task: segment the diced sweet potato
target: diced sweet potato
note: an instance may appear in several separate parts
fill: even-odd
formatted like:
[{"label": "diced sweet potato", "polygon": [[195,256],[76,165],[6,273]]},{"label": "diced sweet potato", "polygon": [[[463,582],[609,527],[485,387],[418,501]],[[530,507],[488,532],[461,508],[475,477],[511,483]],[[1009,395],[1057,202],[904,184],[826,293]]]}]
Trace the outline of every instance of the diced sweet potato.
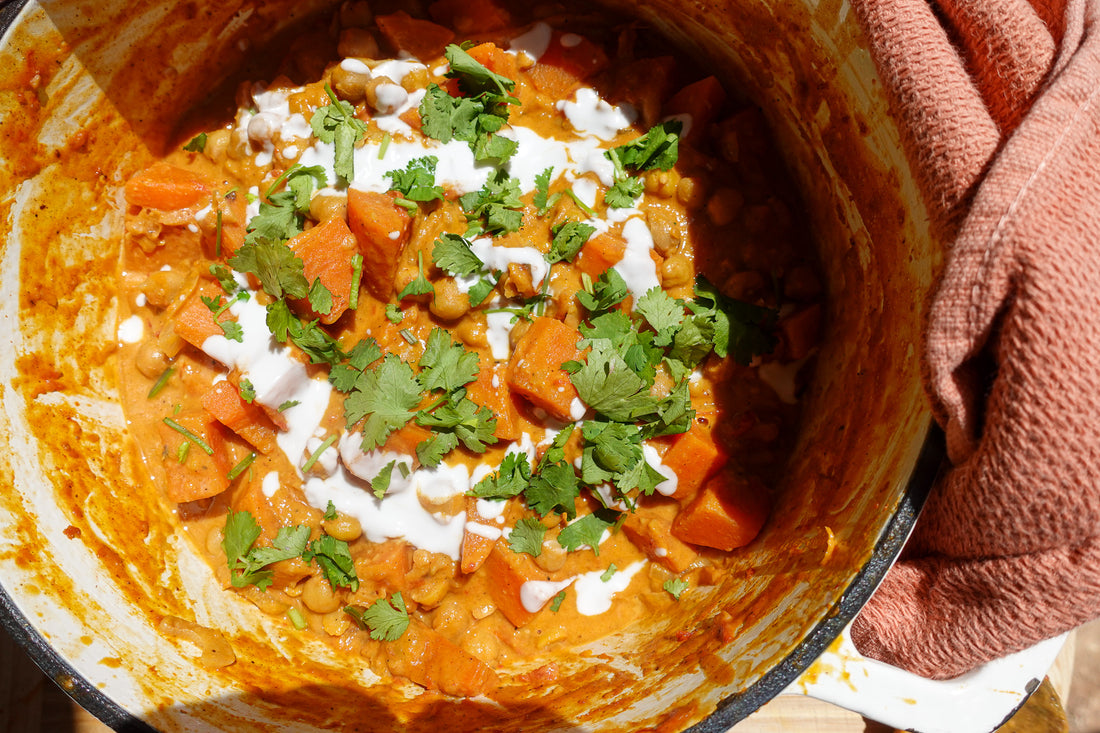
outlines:
[{"label": "diced sweet potato", "polygon": [[[263,492],[263,476],[254,476],[232,502],[234,511],[246,511],[250,513],[262,530],[260,536],[256,541],[256,546],[264,547],[271,546],[280,528],[284,526],[292,526],[283,519],[282,515],[286,513],[283,507],[277,506],[276,502]],[[273,572],[273,584],[277,589],[293,586],[312,573],[311,567],[299,558],[274,563],[270,568]]]},{"label": "diced sweet potato", "polygon": [[204,409],[225,426],[263,453],[271,453],[277,447],[275,426],[262,408],[255,404],[246,402],[241,396],[238,388],[228,381],[221,381],[212,386],[202,397],[201,402]]},{"label": "diced sweet potato", "polygon": [[530,327],[517,344],[508,367],[507,382],[510,388],[536,406],[543,409],[559,420],[569,420],[573,403],[578,398],[578,394],[570,379],[570,375],[560,367],[564,363],[582,358],[582,351],[576,346],[581,337],[577,329],[551,317],[539,317],[534,319]]},{"label": "diced sweet potato", "polygon": [[822,309],[820,304],[813,304],[782,319],[778,325],[782,334],[788,357],[793,360],[801,359],[809,354],[819,341],[822,317]]},{"label": "diced sweet potato", "polygon": [[595,279],[622,260],[627,244],[620,238],[606,233],[602,233],[592,237],[583,245],[574,261],[575,265],[583,272]]},{"label": "diced sweet potato", "polygon": [[387,661],[390,670],[393,674],[403,676],[430,690],[439,690],[447,694],[464,697],[471,697],[483,694],[495,688],[499,683],[496,673],[484,663],[466,652],[439,633],[416,619],[412,619],[404,634],[390,645]]},{"label": "diced sweet potato", "polygon": [[217,323],[235,320],[227,310],[215,321],[214,313],[201,298],[213,299],[224,295],[224,291],[216,284],[206,280],[199,280],[191,293],[173,317],[173,329],[178,336],[192,345],[200,349],[205,341],[212,336],[224,336],[224,331]]},{"label": "diced sweet potato", "polygon": [[406,576],[411,571],[411,548],[405,540],[394,539],[377,544],[370,544],[364,552],[363,556],[356,560],[356,572],[361,581],[374,583],[392,591],[406,590],[408,584]]},{"label": "diced sweet potato", "polygon": [[528,72],[532,83],[538,91],[557,99],[568,99],[575,89],[608,66],[608,59],[601,47],[588,39],[571,34],[563,34],[555,32],[546,51]]},{"label": "diced sweet potato", "polygon": [[467,395],[474,403],[488,408],[496,419],[496,427],[493,435],[502,440],[514,440],[520,437],[516,406],[507,384],[507,366],[492,362],[487,356],[481,355],[478,378],[467,386]]},{"label": "diced sweet potato", "polygon": [[529,555],[516,553],[511,550],[506,540],[500,539],[494,545],[483,566],[489,582],[490,596],[498,609],[517,628],[525,625],[535,616],[535,612],[527,610],[522,602],[521,591],[524,583],[535,580],[546,580],[550,577],[538,568]]},{"label": "diced sweet potato", "polygon": [[[208,498],[221,493],[229,486],[228,473],[230,469],[228,453],[220,424],[205,412],[191,412],[173,416],[171,420],[202,442],[209,452],[177,429],[163,422],[158,425],[164,452],[164,465],[166,476],[166,493],[171,502],[182,503]],[[184,451],[185,460],[179,460],[183,444],[189,445]]]},{"label": "diced sweet potato", "polygon": [[469,49],[467,53],[473,58],[491,71],[507,78],[515,80],[519,74],[515,55],[506,52],[492,43],[483,43]]},{"label": "diced sweet potato", "polygon": [[684,542],[727,551],[746,545],[757,536],[767,519],[770,509],[770,500],[764,487],[758,482],[745,479],[727,470],[719,473],[706,482],[695,497],[677,516],[672,525],[672,534]]},{"label": "diced sweet potato", "polygon": [[412,219],[406,210],[394,204],[395,195],[361,191],[351,188],[348,192],[348,217],[351,230],[354,234],[363,258],[362,280],[371,294],[380,301],[387,302],[393,293],[394,283],[400,257],[410,237]]},{"label": "diced sweet potato", "polygon": [[716,119],[726,99],[725,91],[719,81],[714,76],[709,76],[683,88],[670,99],[665,108],[665,114],[670,115],[686,114],[691,116],[691,125],[685,138],[690,141],[696,141]]},{"label": "diced sweet potato", "polygon": [[331,324],[338,320],[349,307],[354,276],[353,257],[358,250],[357,239],[341,217],[333,217],[318,225],[301,233],[289,240],[288,245],[304,263],[303,274],[311,286],[317,278],[328,289],[332,297],[331,309],[326,313],[319,313],[313,309],[308,298],[293,300],[292,305],[299,314],[311,319],[318,318],[323,324]]},{"label": "diced sweet potato", "polygon": [[[463,573],[469,574],[474,572],[483,565],[494,547],[497,540],[466,528],[462,543],[460,561],[460,568]],[[477,498],[467,497],[466,512],[468,523],[472,522],[494,527],[477,512]]]},{"label": "diced sweet potato", "polygon": [[375,20],[381,34],[395,51],[404,51],[424,62],[428,62],[441,56],[445,47],[454,39],[454,33],[450,30],[430,21],[413,18],[406,11],[398,11],[391,14],[377,16]]},{"label": "diced sweet potato", "polygon": [[715,419],[715,415],[699,413],[688,431],[673,438],[673,443],[662,458],[662,464],[677,474],[677,486],[672,496],[679,499],[686,499],[695,495],[706,480],[723,467],[728,460],[728,454],[715,441],[712,431]]},{"label": "diced sweet potato", "polygon": [[128,204],[162,210],[176,210],[196,205],[211,194],[213,188],[204,178],[188,170],[162,162],[157,162],[137,174],[127,182],[124,188]]},{"label": "diced sweet potato", "polygon": [[627,514],[622,529],[627,538],[652,561],[657,563],[674,573],[682,573],[694,563],[698,555],[696,551],[671,533],[672,523],[679,510],[678,504],[670,501],[656,503],[649,503],[637,506],[635,511]]},{"label": "diced sweet potato", "polygon": [[429,15],[439,23],[463,36],[482,34],[491,31],[509,27],[514,23],[511,13],[495,0],[438,0],[428,8]]}]

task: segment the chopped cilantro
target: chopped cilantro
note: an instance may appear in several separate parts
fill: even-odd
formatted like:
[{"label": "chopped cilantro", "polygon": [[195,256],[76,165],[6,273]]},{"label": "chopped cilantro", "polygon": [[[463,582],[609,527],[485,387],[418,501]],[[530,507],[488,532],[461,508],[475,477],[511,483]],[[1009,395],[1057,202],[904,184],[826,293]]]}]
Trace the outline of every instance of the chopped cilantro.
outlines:
[{"label": "chopped cilantro", "polygon": [[308,473],[325,452],[337,441],[337,435],[333,434],[328,436],[308,458],[305,463],[301,466],[302,473]]},{"label": "chopped cilantro", "polygon": [[323,533],[317,540],[312,541],[301,555],[305,563],[316,561],[332,588],[346,587],[354,591],[359,588],[359,581],[355,573],[354,562],[347,542],[340,540]]},{"label": "chopped cilantro", "polygon": [[645,171],[653,169],[669,170],[677,162],[679,135],[682,129],[682,123],[678,120],[667,120],[652,127],[648,132],[632,141],[604,153],[616,166],[637,171]]},{"label": "chopped cilantro", "polygon": [[223,534],[222,547],[225,552],[230,573],[231,584],[238,589],[252,584],[264,591],[273,581],[273,571],[264,569],[266,565],[300,556],[305,549],[311,529],[305,525],[280,528],[271,547],[253,547],[261,534],[261,529],[253,516],[247,511],[235,512],[231,510],[227,514]]},{"label": "chopped cilantro", "polygon": [[553,239],[550,250],[545,254],[545,258],[548,263],[553,263],[572,260],[595,231],[595,227],[582,222],[568,221],[557,225],[552,228]]},{"label": "chopped cilantro", "polygon": [[591,346],[586,362],[570,376],[583,402],[612,421],[628,423],[655,409],[658,399],[649,393],[649,385],[631,369],[611,342],[605,339],[590,340]]},{"label": "chopped cilantro", "polygon": [[459,440],[453,432],[435,432],[427,439],[417,444],[415,449],[417,457],[421,464],[429,468],[434,468],[440,464],[444,456],[457,447]]},{"label": "chopped cilantro", "polygon": [[559,544],[568,551],[573,552],[584,546],[590,547],[595,554],[599,556],[599,544],[604,532],[610,530],[617,522],[619,514],[611,510],[602,509],[575,520],[562,529],[558,537]]},{"label": "chopped cilantro", "polygon": [[399,306],[393,303],[386,304],[385,314],[387,319],[394,324],[398,324],[403,320],[404,315]]},{"label": "chopped cilantro", "polygon": [[400,592],[395,592],[388,601],[383,598],[379,598],[366,609],[352,606],[346,607],[345,611],[363,627],[369,630],[371,638],[378,641],[394,641],[400,638],[405,632],[410,622],[406,607]]},{"label": "chopped cilantro", "polygon": [[582,290],[577,293],[577,301],[592,314],[598,313],[609,310],[623,301],[629,293],[627,286],[621,275],[613,267],[603,273],[594,283],[587,274],[582,275]]},{"label": "chopped cilantro", "polygon": [[527,517],[519,520],[513,528],[508,537],[509,546],[514,553],[525,553],[535,557],[541,556],[543,542],[546,532],[546,528],[538,519]]},{"label": "chopped cilantro", "polygon": [[493,499],[503,499],[520,495],[528,486],[532,476],[529,460],[525,454],[508,452],[505,456],[497,473],[486,477],[469,490],[468,495],[480,498]]},{"label": "chopped cilantro", "polygon": [[332,521],[338,518],[337,510],[332,500],[328,500],[325,512],[323,516],[323,520],[328,521]]},{"label": "chopped cilantro", "polygon": [[315,313],[324,315],[328,314],[332,311],[333,303],[332,295],[328,288],[324,285],[318,276],[310,287],[308,297],[310,306]]},{"label": "chopped cilantro", "polygon": [[366,417],[363,427],[363,450],[370,450],[382,446],[391,432],[404,426],[415,414],[414,408],[421,402],[421,388],[411,367],[398,356],[391,353],[385,355],[382,361],[372,369],[364,371],[362,377],[344,403],[346,424],[349,429]]},{"label": "chopped cilantro", "polygon": [[258,240],[244,243],[229,261],[230,265],[240,272],[255,275],[259,280],[265,292],[274,298],[279,299],[285,295],[292,298],[303,298],[309,295],[309,285],[304,275],[304,262],[283,242]]},{"label": "chopped cilantro", "polygon": [[308,624],[299,609],[294,606],[290,606],[287,610],[286,615],[294,627],[299,630],[304,630],[308,628]]},{"label": "chopped cilantro", "polygon": [[488,296],[496,286],[495,282],[487,277],[483,277],[477,282],[472,285],[469,290],[468,296],[471,307],[475,307],[481,304]]},{"label": "chopped cilantro", "polygon": [[315,136],[323,142],[335,144],[334,172],[345,181],[351,181],[354,177],[354,147],[365,135],[367,125],[355,117],[355,109],[350,103],[338,99],[327,83],[325,90],[331,101],[330,105],[319,108],[312,114],[311,127]]},{"label": "chopped cilantro", "polygon": [[418,378],[423,388],[428,391],[440,390],[449,393],[475,380],[479,371],[479,358],[476,352],[468,351],[459,343],[453,341],[450,334],[442,328],[434,327],[430,333],[426,342],[424,352],[420,358],[419,365],[421,370]]},{"label": "chopped cilantro", "polygon": [[256,397],[256,391],[254,386],[248,378],[241,378],[239,382],[239,390],[241,398],[247,403],[252,403]]},{"label": "chopped cilantro", "polygon": [[205,440],[187,428],[171,418],[166,417],[162,420],[167,426],[184,436],[184,438],[197,446],[201,449],[208,455],[213,455],[213,450]]},{"label": "chopped cilantro", "polygon": [[417,252],[418,266],[418,276],[401,290],[397,300],[402,300],[410,296],[429,294],[434,292],[432,284],[424,275],[423,258],[422,252]]},{"label": "chopped cilantro", "polygon": [[536,208],[536,212],[538,216],[545,216],[548,212],[551,206],[549,198],[549,188],[553,169],[551,166],[535,176],[536,190],[533,197],[533,203]]},{"label": "chopped cilantro", "polygon": [[636,199],[644,193],[644,183],[640,178],[627,177],[617,180],[604,194],[604,201],[606,206],[610,208],[629,208],[634,206]]},{"label": "chopped cilantro", "polygon": [[688,582],[681,578],[670,578],[663,583],[663,589],[672,595],[678,601],[682,594],[689,586]]},{"label": "chopped cilantro", "polygon": [[257,453],[252,452],[240,461],[228,472],[227,477],[229,481],[233,481],[247,470],[255,460],[257,457]]},{"label": "chopped cilantro", "polygon": [[514,90],[515,82],[490,70],[471,56],[460,46],[452,44],[445,49],[444,53],[449,65],[448,77],[457,79],[461,90],[465,93],[471,95],[476,95],[488,93],[506,97]]},{"label": "chopped cilantro", "polygon": [[391,179],[392,189],[401,193],[407,200],[415,202],[425,202],[442,199],[444,195],[443,188],[435,184],[435,170],[439,159],[435,156],[426,156],[411,160],[404,170],[388,170],[385,175]]},{"label": "chopped cilantro", "polygon": [[191,139],[188,143],[183,146],[183,150],[190,152],[202,153],[205,149],[207,141],[207,134],[203,131]]},{"label": "chopped cilantro", "polygon": [[390,484],[393,470],[397,462],[396,459],[386,464],[370,482],[372,492],[376,498],[381,499],[385,496]]},{"label": "chopped cilantro", "polygon": [[559,610],[566,596],[566,591],[562,590],[552,598],[549,604],[549,609],[556,614]]},{"label": "chopped cilantro", "polygon": [[147,394],[147,399],[152,399],[164,389],[175,370],[174,365],[169,365],[160,375]]},{"label": "chopped cilantro", "polygon": [[495,444],[498,440],[493,434],[496,428],[496,420],[491,411],[466,398],[455,401],[447,400],[430,412],[420,411],[416,418],[417,424],[431,429],[437,432],[449,432],[470,451],[477,453],[484,453],[488,445]]},{"label": "chopped cilantro", "polygon": [[482,231],[496,235],[517,231],[522,223],[522,202],[520,198],[521,193],[519,180],[510,176],[505,169],[497,169],[488,179],[479,191],[468,193],[460,197],[459,201],[469,220],[478,222]]},{"label": "chopped cilantro", "polygon": [[432,253],[433,261],[437,266],[453,275],[459,276],[472,274],[481,270],[485,265],[472,250],[469,242],[461,236],[444,232],[435,241]]},{"label": "chopped cilantro", "polygon": [[601,581],[606,583],[611,579],[618,570],[617,566],[612,562],[605,571],[600,577]]}]

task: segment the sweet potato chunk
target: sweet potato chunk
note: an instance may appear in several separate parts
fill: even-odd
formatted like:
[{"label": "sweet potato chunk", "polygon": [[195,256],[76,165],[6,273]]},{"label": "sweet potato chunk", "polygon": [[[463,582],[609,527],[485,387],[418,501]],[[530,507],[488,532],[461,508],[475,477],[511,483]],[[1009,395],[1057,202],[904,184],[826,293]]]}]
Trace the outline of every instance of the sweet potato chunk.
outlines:
[{"label": "sweet potato chunk", "polygon": [[447,694],[465,697],[473,697],[489,691],[496,687],[499,681],[497,675],[486,664],[469,654],[434,630],[413,618],[404,634],[390,645],[390,653],[387,660],[391,673],[403,676],[428,689],[437,689]]},{"label": "sweet potato chunk", "polygon": [[166,493],[171,502],[182,503],[208,498],[221,493],[229,486],[228,473],[230,469],[227,448],[220,424],[209,415],[200,411],[176,415],[171,418],[174,424],[187,431],[204,445],[200,445],[175,427],[163,422],[158,425],[164,449],[164,465],[166,476]]},{"label": "sweet potato chunk", "polygon": [[202,299],[209,300],[223,296],[224,292],[217,284],[204,280],[199,280],[195,287],[173,318],[173,329],[177,335],[185,341],[200,349],[205,341],[212,336],[221,336],[225,333],[218,323],[235,320],[227,310],[216,320],[213,312]]},{"label": "sweet potato chunk", "polygon": [[496,420],[495,437],[502,440],[517,440],[520,436],[517,411],[514,400],[508,389],[506,367],[492,362],[485,355],[481,355],[478,378],[467,386],[467,396],[476,404],[484,406],[491,411]]},{"label": "sweet potato chunk", "polygon": [[715,120],[726,99],[725,91],[718,80],[714,76],[709,76],[685,87],[675,94],[666,105],[665,112],[670,115],[686,114],[690,116],[691,123],[686,136],[686,140],[697,140]]},{"label": "sweet potato chunk", "polygon": [[578,394],[570,379],[570,375],[561,368],[561,364],[582,358],[582,351],[576,346],[581,337],[577,329],[553,318],[539,317],[534,319],[530,327],[517,344],[508,367],[507,378],[508,386],[536,406],[543,409],[559,420],[569,420],[573,403]]},{"label": "sweet potato chunk", "polygon": [[693,548],[672,534],[672,523],[679,509],[675,502],[667,501],[659,503],[649,503],[636,507],[635,511],[627,514],[622,529],[627,538],[652,561],[660,564],[670,571],[677,574],[681,573],[691,566],[699,555]]},{"label": "sweet potato chunk", "polygon": [[405,51],[421,61],[427,62],[441,56],[445,47],[454,39],[454,33],[448,29],[430,21],[413,18],[406,11],[398,11],[391,14],[377,16],[375,20],[381,34],[388,42],[392,48],[398,51]]},{"label": "sweet potato chunk", "polygon": [[127,202],[132,205],[163,210],[175,210],[187,208],[196,204],[212,193],[212,187],[204,178],[188,170],[162,162],[158,162],[138,173],[124,185]]},{"label": "sweet potato chunk", "polygon": [[213,385],[211,389],[204,394],[201,400],[202,405],[211,415],[262,453],[269,454],[277,447],[275,426],[262,408],[255,404],[246,402],[241,396],[238,388],[228,381],[222,381]]},{"label": "sweet potato chunk", "polygon": [[677,474],[677,486],[673,496],[679,499],[686,499],[695,495],[706,480],[723,467],[728,462],[728,454],[715,442],[711,428],[714,422],[714,414],[700,414],[688,431],[676,437],[671,446],[662,458],[662,464]]},{"label": "sweet potato chunk", "polygon": [[684,542],[729,551],[745,545],[752,541],[763,527],[770,509],[770,500],[763,486],[756,482],[745,479],[725,470],[706,482],[692,501],[679,514],[672,524],[672,534]]},{"label": "sweet potato chunk", "polygon": [[313,309],[308,298],[293,300],[293,306],[298,313],[309,319],[318,319],[325,324],[332,324],[342,316],[349,306],[351,298],[351,290],[355,285],[352,259],[358,250],[357,240],[342,218],[334,217],[292,238],[287,244],[304,263],[303,274],[311,286],[318,279],[331,294],[331,308],[325,313],[319,313]]},{"label": "sweet potato chunk", "polygon": [[582,247],[574,261],[575,265],[582,271],[594,279],[600,276],[614,265],[621,261],[626,249],[626,244],[621,238],[605,233],[601,233],[589,239]]},{"label": "sweet potato chunk", "polygon": [[369,292],[380,301],[387,302],[392,294],[400,256],[410,238],[412,219],[407,211],[394,204],[395,194],[384,194],[348,189],[348,215],[350,227],[356,238],[363,261],[362,279]]},{"label": "sweet potato chunk", "polygon": [[522,601],[521,590],[524,583],[534,580],[547,580],[549,576],[536,566],[529,555],[512,552],[505,540],[501,539],[495,543],[484,564],[484,569],[489,579],[490,594],[495,605],[508,620],[518,628],[528,623],[536,614],[526,609]]}]

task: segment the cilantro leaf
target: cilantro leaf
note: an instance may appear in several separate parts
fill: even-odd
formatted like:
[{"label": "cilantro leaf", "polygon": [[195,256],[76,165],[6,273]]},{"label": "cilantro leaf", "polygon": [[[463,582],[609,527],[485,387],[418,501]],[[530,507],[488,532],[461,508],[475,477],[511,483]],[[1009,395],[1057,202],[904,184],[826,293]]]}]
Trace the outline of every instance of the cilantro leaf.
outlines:
[{"label": "cilantro leaf", "polygon": [[448,401],[437,407],[430,413],[422,411],[417,414],[416,420],[417,424],[438,431],[451,432],[467,449],[476,453],[484,453],[488,445],[495,444],[498,440],[493,434],[496,428],[496,420],[491,411],[464,397],[456,402]]},{"label": "cilantro leaf", "polygon": [[434,432],[428,439],[418,443],[415,450],[417,457],[421,464],[429,468],[437,467],[441,462],[443,457],[458,446],[458,439],[453,432]]},{"label": "cilantro leaf", "polygon": [[595,227],[582,222],[570,221],[552,227],[553,238],[550,250],[545,255],[546,261],[552,264],[558,262],[572,260],[595,231]]},{"label": "cilantro leaf", "polygon": [[469,496],[491,499],[503,499],[517,496],[525,491],[531,480],[532,474],[528,457],[524,454],[511,452],[506,454],[497,473],[488,476],[480,481],[468,492]]},{"label": "cilantro leaf", "polygon": [[247,403],[251,403],[255,400],[256,392],[254,385],[248,378],[241,378],[239,385],[239,389],[240,397]]},{"label": "cilantro leaf", "polygon": [[483,231],[494,235],[517,231],[522,223],[522,206],[520,184],[519,180],[509,175],[502,167],[491,174],[479,191],[467,193],[458,199],[462,207],[466,211],[467,219],[479,221]]},{"label": "cilantro leaf", "polygon": [[572,517],[576,514],[575,501],[579,493],[580,487],[574,468],[566,462],[541,465],[539,471],[533,475],[525,494],[528,506],[540,516],[545,516],[553,511]]},{"label": "cilantro leaf", "polygon": [[410,160],[405,170],[388,170],[385,175],[391,179],[392,185],[391,189],[398,191],[408,200],[418,202],[426,202],[443,198],[444,194],[443,187],[435,185],[435,172],[439,157],[433,156],[426,156]]},{"label": "cilantro leaf", "polygon": [[566,591],[562,590],[551,599],[549,606],[550,610],[555,613],[559,611],[560,607],[566,596]]},{"label": "cilantro leaf", "polygon": [[614,421],[621,422],[632,422],[638,417],[654,410],[658,400],[649,393],[649,385],[629,367],[623,358],[607,339],[590,340],[592,347],[585,363],[571,375],[571,380],[583,402],[601,414]]},{"label": "cilantro leaf", "polygon": [[434,289],[431,283],[424,275],[423,260],[423,256],[422,252],[418,252],[418,276],[401,290],[398,296],[398,300],[402,300],[409,296],[423,295],[433,293]]},{"label": "cilantro leaf", "polygon": [[424,352],[419,361],[420,370],[419,380],[424,389],[428,391],[440,390],[449,393],[475,380],[479,372],[479,358],[477,353],[468,351],[459,343],[452,341],[450,333],[435,326],[430,333],[425,345]]},{"label": "cilantro leaf", "polygon": [[223,531],[223,537],[221,545],[226,555],[230,569],[240,567],[236,564],[242,562],[256,540],[260,537],[262,530],[250,512],[246,511],[235,512],[231,509],[226,516],[226,521]]},{"label": "cilantro leaf", "polygon": [[396,459],[391,461],[379,471],[378,475],[371,479],[370,484],[372,492],[376,498],[382,499],[389,487],[393,470],[397,462]]},{"label": "cilantro leaf", "polygon": [[600,577],[602,582],[609,582],[618,570],[617,566],[612,562],[605,571]]},{"label": "cilantro leaf", "polygon": [[695,298],[688,306],[695,316],[712,325],[714,351],[718,357],[725,357],[729,352],[739,364],[748,364],[755,355],[769,353],[775,346],[774,324],[777,317],[776,311],[727,297],[702,276],[697,276],[695,286]]},{"label": "cilantro leaf", "polygon": [[453,97],[435,83],[430,83],[425,91],[425,95],[418,108],[422,121],[422,130],[424,134],[445,144],[456,138],[470,143],[477,137],[476,121],[484,111],[484,106],[481,102],[465,97]]},{"label": "cilantro leaf", "polygon": [[394,324],[398,324],[403,320],[404,315],[400,308],[395,303],[388,303],[386,307],[385,313],[387,320]]},{"label": "cilantro leaf", "polygon": [[350,182],[354,177],[354,146],[365,137],[366,129],[365,123],[355,117],[354,107],[346,101],[338,99],[326,83],[325,90],[331,101],[330,105],[319,108],[312,115],[310,122],[313,133],[322,142],[335,144],[334,170],[339,177]]},{"label": "cilantro leaf", "polygon": [[553,167],[549,167],[535,177],[536,189],[533,198],[533,203],[536,208],[536,212],[538,216],[545,216],[548,212],[550,207],[549,196],[549,186],[550,186]]},{"label": "cilantro leaf", "polygon": [[352,616],[360,625],[369,630],[371,638],[377,641],[394,641],[400,638],[405,632],[410,622],[406,607],[400,592],[393,593],[389,601],[383,598],[379,598],[367,608],[363,609],[352,606],[345,608],[345,612]]},{"label": "cilantro leaf", "polygon": [[617,180],[604,194],[604,201],[606,206],[610,208],[629,208],[634,206],[636,199],[644,193],[644,181],[638,178],[627,177]]},{"label": "cilantro leaf", "polygon": [[624,279],[615,269],[611,268],[604,272],[594,283],[587,274],[582,276],[582,290],[577,292],[576,298],[581,305],[592,314],[598,313],[609,310],[623,301],[627,297],[629,291]]},{"label": "cilantro leaf", "polygon": [[205,149],[207,141],[207,133],[202,132],[191,139],[188,143],[183,146],[183,150],[190,152],[202,153]]},{"label": "cilantro leaf", "polygon": [[337,519],[338,517],[337,511],[333,501],[329,500],[327,504],[325,512],[323,516],[323,520],[328,521],[332,521]]},{"label": "cilantro leaf", "polygon": [[255,275],[260,281],[265,292],[277,299],[281,298],[285,295],[292,298],[305,298],[309,293],[309,285],[304,275],[304,262],[284,242],[258,240],[244,243],[227,263],[242,273]]},{"label": "cilantro leaf", "polygon": [[525,553],[535,557],[541,555],[543,547],[543,542],[546,532],[546,528],[538,519],[527,517],[519,520],[513,528],[508,537],[509,547],[514,553]]},{"label": "cilantro leaf", "polygon": [[273,563],[297,557],[304,551],[310,535],[310,528],[306,525],[299,525],[294,527],[280,527],[271,547],[263,547],[253,548],[248,555],[248,564],[260,567]]},{"label": "cilantro leaf", "polygon": [[470,243],[463,237],[455,234],[443,232],[435,241],[432,254],[433,261],[437,266],[453,275],[469,275],[484,269],[484,264],[481,260],[471,249]]},{"label": "cilantro leaf", "polygon": [[355,572],[354,562],[347,542],[335,538],[323,533],[319,538],[309,543],[302,557],[307,563],[316,561],[332,588],[346,587],[354,591],[359,588],[359,581]]},{"label": "cilantro leaf", "polygon": [[663,583],[663,589],[673,596],[678,601],[682,594],[689,586],[688,582],[681,578],[670,578]]},{"label": "cilantro leaf", "polygon": [[359,341],[348,353],[348,362],[351,367],[358,370],[362,370],[382,357],[383,353],[380,347],[375,339],[370,336]]},{"label": "cilantro leaf", "polygon": [[444,54],[450,66],[447,76],[458,80],[460,89],[465,93],[475,95],[486,93],[499,95],[506,97],[514,90],[515,82],[490,70],[471,56],[459,45],[451,44],[446,47]]},{"label": "cilantro leaf", "polygon": [[682,123],[678,120],[667,120],[652,127],[648,132],[632,141],[608,151],[604,154],[614,163],[622,168],[643,171],[654,169],[669,170],[677,162],[679,135],[682,129]]},{"label": "cilantro leaf", "polygon": [[657,346],[667,346],[671,343],[672,337],[680,327],[685,317],[684,304],[668,295],[665,291],[655,286],[640,297],[635,305],[635,312],[642,316],[657,335],[654,342]]},{"label": "cilantro leaf", "polygon": [[210,264],[209,271],[215,278],[223,289],[227,294],[231,295],[239,290],[238,284],[233,277],[231,270],[223,265],[219,264]]},{"label": "cilantro leaf", "polygon": [[308,297],[310,306],[315,313],[325,315],[331,312],[333,305],[333,299],[331,293],[318,276],[314,281],[309,290]]},{"label": "cilantro leaf", "polygon": [[488,278],[483,277],[476,283],[470,287],[468,294],[469,301],[471,307],[475,307],[481,304],[488,296],[496,286],[495,282]]},{"label": "cilantro leaf", "polygon": [[390,352],[375,368],[363,371],[363,376],[357,382],[354,390],[344,401],[346,425],[349,429],[366,417],[363,427],[363,450],[370,450],[382,446],[392,431],[402,428],[415,414],[414,409],[421,401],[421,388],[411,367],[398,356]]},{"label": "cilantro leaf", "polygon": [[299,164],[295,164],[283,174],[286,181],[287,188],[293,195],[293,201],[294,209],[300,214],[308,213],[313,192],[318,189],[324,188],[328,184],[327,177],[324,167],[319,165],[306,167]]},{"label": "cilantro leaf", "polygon": [[261,529],[253,516],[248,511],[232,512],[227,514],[223,535],[222,547],[226,554],[232,586],[239,588],[252,584],[264,591],[273,581],[273,571],[263,569],[273,563],[299,556],[303,552],[310,533],[309,526],[302,525],[292,528],[284,527],[280,529],[271,547],[253,547],[261,534]]},{"label": "cilantro leaf", "polygon": [[584,546],[590,547],[595,554],[599,556],[599,544],[604,532],[614,527],[619,518],[619,513],[608,509],[600,509],[593,513],[584,516],[570,523],[559,532],[558,541],[567,551],[573,552]]}]

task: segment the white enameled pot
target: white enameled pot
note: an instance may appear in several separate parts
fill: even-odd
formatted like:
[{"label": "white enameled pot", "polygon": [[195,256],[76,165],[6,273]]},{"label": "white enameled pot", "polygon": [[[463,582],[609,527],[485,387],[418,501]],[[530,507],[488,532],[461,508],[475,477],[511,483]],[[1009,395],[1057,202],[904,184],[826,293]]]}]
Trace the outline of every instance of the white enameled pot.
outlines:
[{"label": "white enameled pot", "polygon": [[[919,380],[920,312],[941,262],[942,244],[934,239],[859,29],[843,0],[640,0],[609,3],[658,26],[762,108],[799,183],[824,266],[829,300],[826,335],[804,403],[802,432],[774,513],[759,540],[741,553],[737,576],[681,605],[678,612],[559,660],[562,678],[548,690],[506,682],[501,704],[408,698],[381,687],[365,666],[287,630],[214,582],[211,571],[185,538],[162,496],[142,480],[117,399],[114,270],[122,236],[116,193],[121,183],[163,149],[179,116],[237,68],[258,44],[329,4],[323,0],[155,2],[151,0],[10,0],[0,6],[5,33],[0,49],[0,580],[7,627],[81,703],[118,729],[201,730],[624,730],[658,726],[723,731],[790,685],[854,617],[903,544],[941,457]],[[238,663],[217,671],[203,667],[192,644],[157,630],[164,617],[179,617],[223,632],[235,649]],[[734,618],[734,638],[723,638],[716,621]]]}]

